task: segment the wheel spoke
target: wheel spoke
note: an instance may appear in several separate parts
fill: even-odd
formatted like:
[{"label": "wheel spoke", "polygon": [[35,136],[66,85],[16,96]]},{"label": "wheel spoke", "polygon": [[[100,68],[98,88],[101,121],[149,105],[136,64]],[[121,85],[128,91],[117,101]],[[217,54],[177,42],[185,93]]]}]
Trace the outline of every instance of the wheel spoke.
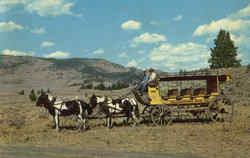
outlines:
[{"label": "wheel spoke", "polygon": [[154,125],[161,125],[159,126],[168,125],[171,121],[171,113],[168,108],[167,108],[163,106],[157,106],[159,107],[154,107],[151,112],[151,119]]}]

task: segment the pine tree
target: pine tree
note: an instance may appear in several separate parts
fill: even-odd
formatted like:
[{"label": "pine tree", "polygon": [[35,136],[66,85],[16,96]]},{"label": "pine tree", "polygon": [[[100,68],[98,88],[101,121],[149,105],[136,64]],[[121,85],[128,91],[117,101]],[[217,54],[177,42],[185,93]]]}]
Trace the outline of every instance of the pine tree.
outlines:
[{"label": "pine tree", "polygon": [[237,49],[239,48],[234,46],[234,42],[231,40],[230,33],[225,31],[226,30],[220,30],[219,34],[218,34],[216,39],[214,41],[215,47],[210,49],[211,51],[211,57],[208,62],[210,63],[210,68],[212,69],[221,68],[236,67],[241,66],[240,62],[242,61],[236,58],[238,54],[237,53]]},{"label": "pine tree", "polygon": [[33,102],[35,102],[37,98],[34,90],[32,89],[29,95],[30,100]]}]

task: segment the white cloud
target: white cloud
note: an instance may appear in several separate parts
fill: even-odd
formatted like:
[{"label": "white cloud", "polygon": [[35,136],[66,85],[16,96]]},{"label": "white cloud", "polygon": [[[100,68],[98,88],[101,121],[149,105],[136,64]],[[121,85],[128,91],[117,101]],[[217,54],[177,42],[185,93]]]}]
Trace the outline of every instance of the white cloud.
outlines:
[{"label": "white cloud", "polygon": [[139,54],[144,54],[146,52],[144,50],[140,50],[136,52]]},{"label": "white cloud", "polygon": [[10,22],[0,22],[0,32],[11,32],[17,30],[23,30],[24,28],[20,25],[16,24],[12,21],[8,21]]},{"label": "white cloud", "polygon": [[233,18],[248,17],[250,16],[250,2],[247,7],[240,10],[236,13],[230,16]]},{"label": "white cloud", "polygon": [[182,20],[183,16],[181,15],[179,15],[173,18],[174,21],[178,21]]},{"label": "white cloud", "polygon": [[70,54],[67,52],[59,51],[54,52],[49,54],[44,55],[44,57],[49,58],[64,58],[69,57]]},{"label": "white cloud", "polygon": [[2,54],[5,55],[20,56],[31,56],[35,54],[32,52],[25,52],[16,50],[12,50],[6,49],[2,51]]},{"label": "white cloud", "polygon": [[128,57],[127,52],[123,52],[118,56],[122,58],[127,58]]},{"label": "white cloud", "polygon": [[41,42],[41,47],[51,47],[55,45],[55,43],[47,41],[46,41],[42,43]]},{"label": "white cloud", "polygon": [[98,49],[94,51],[93,50],[93,54],[97,55],[98,54],[104,54],[104,50],[102,49]]},{"label": "white cloud", "polygon": [[237,54],[237,56],[235,56],[239,59],[242,59],[244,55],[242,54]]},{"label": "white cloud", "polygon": [[204,45],[193,43],[189,42],[191,43],[184,43],[176,45],[168,44],[163,44],[157,47],[152,49],[149,56],[150,60],[154,63],[154,62],[165,66],[170,70],[174,70],[183,69],[184,65],[187,69],[192,69],[196,68],[197,69],[201,67],[206,67],[209,65],[203,63],[207,63],[208,57],[209,59],[210,53],[208,47]]},{"label": "white cloud", "polygon": [[134,60],[130,61],[129,61],[127,65],[129,67],[136,67],[137,66],[137,62]]},{"label": "white cloud", "polygon": [[230,19],[227,18],[216,21],[212,21],[210,24],[206,24],[198,26],[198,28],[194,31],[193,36],[199,36],[211,34],[215,34],[219,32],[220,29],[225,29],[225,30],[234,32],[237,31],[242,31],[250,28],[250,20],[234,19]]},{"label": "white cloud", "polygon": [[138,47],[137,46],[137,44],[135,43],[130,43],[129,47],[134,48]]},{"label": "white cloud", "polygon": [[57,16],[65,14],[70,15],[72,15],[73,14],[71,10],[74,5],[75,4],[71,2],[67,2],[64,0],[33,0],[35,1],[31,1],[26,7],[26,10],[31,13],[35,12],[36,13],[41,16]]},{"label": "white cloud", "polygon": [[232,34],[231,33],[231,38],[235,43],[235,44],[241,48],[242,47],[246,47],[244,48],[250,49],[250,44],[249,46],[250,40],[250,32],[246,32],[248,33],[238,35]]},{"label": "white cloud", "polygon": [[[25,10],[31,13],[36,13],[41,16],[57,16],[65,14],[70,15],[74,15],[71,10],[74,5],[74,3],[70,2],[66,2],[69,0],[0,0],[0,13],[3,13],[8,11],[12,8],[18,5],[24,5],[22,6],[26,9]],[[75,15],[78,16],[82,16],[80,15]]]},{"label": "white cloud", "polygon": [[17,5],[21,4],[25,4],[29,1],[27,0],[0,0],[0,13],[4,13],[8,11],[12,8],[16,6]]},{"label": "white cloud", "polygon": [[232,32],[243,33],[247,31],[248,33],[250,26],[250,20],[245,18],[250,16],[250,2],[247,7],[242,9],[237,12],[230,15],[224,18],[220,19],[216,21],[212,21],[211,23],[198,26],[195,30],[193,34],[193,36],[198,36],[215,34],[218,33],[219,30],[222,29]]},{"label": "white cloud", "polygon": [[167,40],[165,36],[164,35],[156,34],[155,34],[146,33],[142,34],[136,37],[132,40],[133,44],[132,42],[131,46],[136,47],[137,44],[142,43],[155,43],[162,42]]},{"label": "white cloud", "polygon": [[149,22],[151,23],[149,24],[154,25],[159,25],[159,22],[154,20],[153,20]]},{"label": "white cloud", "polygon": [[31,30],[31,33],[38,34],[42,34],[46,33],[46,30],[43,28],[35,28]]},{"label": "white cloud", "polygon": [[130,21],[124,22],[121,26],[121,28],[125,30],[139,30],[140,29],[142,24],[140,22],[132,20],[128,20]]}]

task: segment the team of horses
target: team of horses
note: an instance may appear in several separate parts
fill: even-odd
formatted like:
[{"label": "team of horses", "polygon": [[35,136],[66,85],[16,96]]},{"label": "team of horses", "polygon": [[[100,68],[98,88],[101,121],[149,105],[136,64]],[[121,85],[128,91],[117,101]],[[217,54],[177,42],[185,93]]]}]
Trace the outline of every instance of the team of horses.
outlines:
[{"label": "team of horses", "polygon": [[68,116],[72,115],[76,116],[78,123],[79,123],[78,128],[80,130],[87,130],[88,126],[88,119],[93,113],[93,111],[98,111],[94,114],[103,115],[106,120],[106,126],[111,129],[113,125],[112,120],[113,117],[118,116],[126,117],[126,123],[128,123],[130,119],[132,120],[134,125],[136,125],[139,113],[138,105],[134,97],[126,97],[115,99],[109,97],[103,96],[96,96],[94,93],[90,98],[89,104],[83,100],[77,98],[73,99],[65,100],[47,93],[43,92],[38,98],[36,102],[36,106],[42,107],[46,108],[49,113],[53,118],[54,123],[57,131],[59,131],[60,116]]}]

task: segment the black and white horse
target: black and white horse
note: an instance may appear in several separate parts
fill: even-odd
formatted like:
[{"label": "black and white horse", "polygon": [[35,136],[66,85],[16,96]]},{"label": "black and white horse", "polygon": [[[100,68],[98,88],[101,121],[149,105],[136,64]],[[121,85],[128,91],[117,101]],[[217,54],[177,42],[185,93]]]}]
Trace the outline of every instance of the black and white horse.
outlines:
[{"label": "black and white horse", "polygon": [[96,108],[98,104],[99,106],[99,111],[105,115],[106,117],[106,124],[108,128],[111,128],[112,126],[112,117],[115,115],[121,114],[127,117],[127,124],[130,118],[131,119],[132,119],[135,125],[137,123],[136,120],[138,119],[139,115],[138,105],[134,98],[130,98],[114,99],[108,97],[92,95],[92,96],[90,99],[90,105],[92,109]]},{"label": "black and white horse", "polygon": [[82,130],[82,127],[85,131],[87,128],[87,117],[89,112],[90,114],[91,110],[88,104],[83,101],[79,99],[73,99],[65,101],[62,100],[48,94],[44,93],[42,93],[38,98],[36,104],[36,106],[42,106],[47,109],[49,113],[53,116],[53,118],[56,128],[57,131],[59,131],[59,123],[60,121],[59,116],[68,116],[73,115],[77,116],[77,119],[79,123],[79,129]]}]

